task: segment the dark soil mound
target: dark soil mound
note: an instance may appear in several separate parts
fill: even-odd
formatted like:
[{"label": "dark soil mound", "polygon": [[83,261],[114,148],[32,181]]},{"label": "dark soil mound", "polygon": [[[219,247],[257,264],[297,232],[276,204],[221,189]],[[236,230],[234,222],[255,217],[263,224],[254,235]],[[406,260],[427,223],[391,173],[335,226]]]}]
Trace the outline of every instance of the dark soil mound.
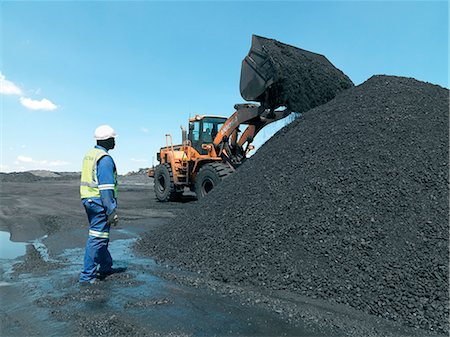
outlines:
[{"label": "dark soil mound", "polygon": [[276,134],[234,174],[202,200],[192,205],[185,215],[175,218],[171,224],[144,237],[137,246],[143,251],[162,260],[168,260],[194,271],[201,271],[218,280],[274,289],[285,289],[310,296],[316,296],[349,305],[370,313],[411,325],[443,332],[448,330],[449,295],[448,290],[448,245],[449,241],[448,202],[448,145],[449,91],[440,87],[408,78],[384,76],[375,76],[361,85],[345,91],[327,104],[306,113]]},{"label": "dark soil mound", "polygon": [[0,182],[35,182],[41,180],[41,177],[39,177],[31,173],[27,172],[14,172],[12,173],[0,173]]},{"label": "dark soil mound", "polygon": [[81,175],[79,172],[56,172],[41,170],[36,170],[34,171],[20,172],[4,173],[0,173],[0,182],[32,182],[53,180],[56,181],[63,181],[80,179]]},{"label": "dark soil mound", "polygon": [[325,56],[311,52],[285,44],[273,39],[258,37],[258,40],[262,45],[266,53],[270,56],[276,75],[275,83],[268,89],[269,97],[276,98],[271,105],[275,108],[281,106],[286,106],[292,111],[301,113],[326,103],[331,100],[340,92],[353,86],[353,82],[341,71],[335,67]]}]

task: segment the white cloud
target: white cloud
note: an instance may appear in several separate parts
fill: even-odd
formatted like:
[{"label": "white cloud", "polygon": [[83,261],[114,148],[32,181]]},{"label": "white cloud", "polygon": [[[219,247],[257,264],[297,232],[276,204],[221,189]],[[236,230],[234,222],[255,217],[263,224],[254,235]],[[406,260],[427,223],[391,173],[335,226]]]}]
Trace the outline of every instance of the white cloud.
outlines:
[{"label": "white cloud", "polygon": [[146,127],[141,127],[141,131],[145,133],[149,133],[149,129],[145,128]]},{"label": "white cloud", "polygon": [[49,160],[48,165],[52,167],[59,166],[65,166],[71,163],[65,161],[59,160],[53,160],[55,161],[50,161]]},{"label": "white cloud", "polygon": [[17,158],[18,161],[21,162],[33,162],[33,159],[30,157],[25,156],[21,155],[20,154]]},{"label": "white cloud", "polygon": [[20,155],[17,157],[17,161],[15,161],[15,164],[24,164],[26,163],[31,165],[34,167],[38,166],[41,168],[46,168],[64,166],[68,165],[71,163],[61,160],[35,160],[30,157]]},{"label": "white cloud", "polygon": [[33,110],[49,110],[49,111],[57,109],[57,107],[54,103],[49,100],[45,98],[41,99],[40,101],[36,100],[33,100],[29,98],[21,97],[20,100],[21,104],[26,107]]},{"label": "white cloud", "polygon": [[7,165],[0,164],[0,171],[4,172],[5,171],[9,168],[8,167]]},{"label": "white cloud", "polygon": [[[36,110],[47,110],[51,111],[59,108],[53,102],[46,98],[39,100],[34,100],[30,98],[24,97],[20,97],[20,103],[24,106],[29,109]],[[12,82],[6,79],[6,78],[0,71],[0,94],[7,95],[18,95],[23,96],[23,91],[16,85]],[[34,90],[35,95],[40,94],[41,90],[39,87],[38,89]]]},{"label": "white cloud", "polygon": [[5,77],[0,71],[0,93],[6,95],[22,95],[22,90],[18,87],[12,82],[8,80],[7,81]]}]

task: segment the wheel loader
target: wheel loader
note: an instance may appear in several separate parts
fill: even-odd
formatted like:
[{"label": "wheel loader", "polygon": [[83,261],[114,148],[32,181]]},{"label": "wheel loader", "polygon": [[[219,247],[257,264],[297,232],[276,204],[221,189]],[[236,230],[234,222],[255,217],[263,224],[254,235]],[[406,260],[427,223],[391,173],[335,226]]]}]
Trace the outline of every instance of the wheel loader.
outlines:
[{"label": "wheel loader", "polygon": [[[253,149],[251,142],[258,131],[268,124],[285,117],[289,114],[289,110],[275,111],[266,110],[261,112],[261,106],[254,104],[239,104],[235,105],[236,112],[229,118],[216,116],[197,116],[189,119],[189,132],[182,128],[182,144],[173,146],[171,135],[166,134],[166,147],[161,148],[156,159],[161,163],[154,168],[149,169],[148,175],[154,178],[154,186],[156,197],[161,201],[178,200],[186,187],[195,192],[198,198],[202,198],[226,177],[235,171],[238,166],[242,164],[247,157],[248,152]],[[248,127],[240,134],[239,129],[245,123]]]},{"label": "wheel loader", "polygon": [[[229,117],[198,115],[189,119],[188,131],[182,127],[182,144],[173,145],[171,134],[166,134],[166,146],[161,148],[156,157],[160,164],[148,170],[148,176],[154,177],[154,188],[157,199],[163,202],[180,199],[186,187],[195,192],[198,198],[202,198],[224,179],[235,171],[247,158],[248,153],[255,148],[251,143],[260,130],[269,124],[287,117],[291,112],[289,106],[283,105],[283,101],[277,82],[281,81],[279,65],[275,62],[269,50],[264,46],[274,41],[283,47],[287,46],[277,41],[253,35],[251,49],[242,62],[240,80],[240,91],[243,98],[248,101],[255,101],[260,103],[243,103],[234,105],[235,112]],[[328,62],[323,56],[289,46],[294,57],[299,52],[324,58]]]}]

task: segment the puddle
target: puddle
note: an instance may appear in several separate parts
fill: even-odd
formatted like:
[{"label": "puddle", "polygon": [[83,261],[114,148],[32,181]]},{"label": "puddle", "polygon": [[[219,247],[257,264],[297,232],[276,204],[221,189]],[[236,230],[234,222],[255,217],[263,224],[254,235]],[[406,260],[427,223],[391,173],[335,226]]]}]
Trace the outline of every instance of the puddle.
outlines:
[{"label": "puddle", "polygon": [[15,259],[15,258],[26,254],[26,243],[18,242],[14,242],[10,241],[10,233],[8,232],[0,231],[0,259]]}]

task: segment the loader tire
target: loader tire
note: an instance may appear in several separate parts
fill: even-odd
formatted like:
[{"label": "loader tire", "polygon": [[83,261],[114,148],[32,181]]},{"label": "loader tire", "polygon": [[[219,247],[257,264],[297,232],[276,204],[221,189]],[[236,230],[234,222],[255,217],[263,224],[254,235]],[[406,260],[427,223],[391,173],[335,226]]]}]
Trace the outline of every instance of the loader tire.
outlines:
[{"label": "loader tire", "polygon": [[223,163],[210,163],[204,165],[200,170],[197,176],[195,184],[195,191],[198,199],[203,198],[207,194],[214,188],[225,178],[235,171],[229,167],[229,166]]},{"label": "loader tire", "polygon": [[179,192],[177,192],[173,181],[173,176],[171,166],[168,164],[159,165],[155,168],[154,179],[154,189],[156,197],[159,201],[164,202],[175,200],[179,198]]}]

